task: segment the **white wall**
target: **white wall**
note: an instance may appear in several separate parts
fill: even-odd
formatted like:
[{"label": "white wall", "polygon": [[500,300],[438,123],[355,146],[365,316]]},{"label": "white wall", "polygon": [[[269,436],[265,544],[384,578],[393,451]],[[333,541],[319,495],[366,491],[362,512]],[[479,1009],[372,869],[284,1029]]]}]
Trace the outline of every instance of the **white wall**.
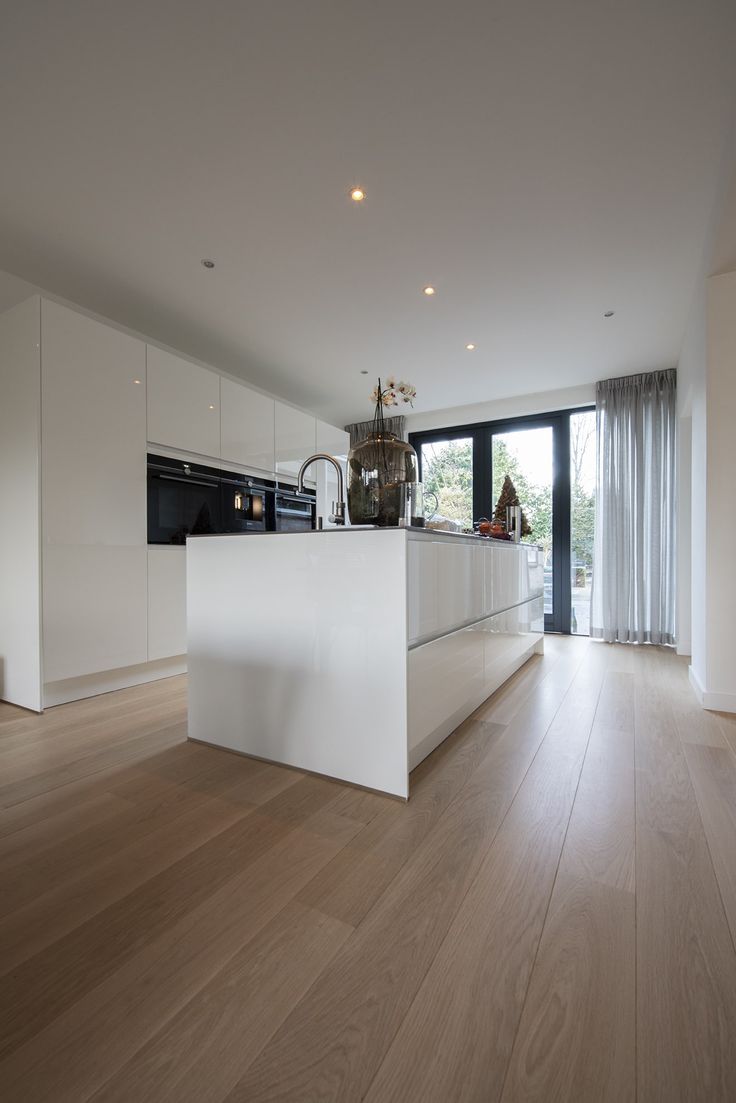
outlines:
[{"label": "white wall", "polygon": [[736,642],[734,636],[734,621],[736,614],[736,495],[734,484],[736,472],[736,271],[709,278],[707,297],[708,346],[706,396],[707,433],[706,544],[706,681],[703,687],[707,695],[706,704],[736,712]]},{"label": "white wall", "polygon": [[[706,483],[706,444],[705,389],[707,346],[706,319],[706,282],[703,277],[698,282],[689,317],[678,366],[678,421],[679,443],[678,466],[678,561],[677,610],[678,653],[693,656],[693,665],[699,668],[705,657],[705,532],[702,521],[705,509],[704,490]],[[699,676],[705,677],[704,668],[698,670]]]},{"label": "white wall", "polygon": [[0,698],[36,711],[41,710],[40,609],[40,484],[39,461],[40,431],[40,299],[34,296],[0,316],[0,516]]},{"label": "white wall", "polygon": [[591,404],[595,402],[595,383],[559,389],[502,399],[490,402],[466,405],[426,412],[410,412],[407,416],[407,433],[476,423],[568,409]]},{"label": "white wall", "polygon": [[736,604],[733,563],[734,511],[733,477],[736,470],[736,440],[734,408],[736,381],[736,337],[730,317],[736,317],[736,282],[728,267],[736,269],[736,140],[724,156],[724,185],[715,199],[709,234],[704,246],[701,270],[695,285],[678,367],[678,409],[680,434],[678,509],[678,620],[681,636],[677,651],[691,654],[691,675],[707,706],[736,710],[736,650],[732,641]]}]

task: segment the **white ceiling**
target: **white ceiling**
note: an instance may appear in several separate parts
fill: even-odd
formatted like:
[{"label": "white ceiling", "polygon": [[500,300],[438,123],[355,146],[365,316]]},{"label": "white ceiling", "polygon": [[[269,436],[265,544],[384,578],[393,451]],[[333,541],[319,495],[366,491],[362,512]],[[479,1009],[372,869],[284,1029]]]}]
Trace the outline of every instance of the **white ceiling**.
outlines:
[{"label": "white ceiling", "polygon": [[[338,421],[370,415],[366,396],[376,374],[401,373],[419,388],[417,408],[425,410],[550,389],[676,362],[736,100],[736,5],[729,0],[308,0],[46,0],[2,0],[0,47],[0,267]],[[348,186],[360,181],[369,196],[360,208],[347,199]],[[430,281],[439,289],[433,301],[420,294]],[[216,259],[211,273],[199,264],[203,256]]]}]

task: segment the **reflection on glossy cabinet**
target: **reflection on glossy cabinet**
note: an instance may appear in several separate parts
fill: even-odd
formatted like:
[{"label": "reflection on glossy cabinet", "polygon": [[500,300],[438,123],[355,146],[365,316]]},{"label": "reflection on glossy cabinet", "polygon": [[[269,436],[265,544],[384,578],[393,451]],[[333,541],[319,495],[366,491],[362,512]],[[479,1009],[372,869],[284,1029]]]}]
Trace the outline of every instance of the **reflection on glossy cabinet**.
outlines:
[{"label": "reflection on glossy cabinet", "polygon": [[224,377],[221,380],[221,455],[223,460],[269,473],[275,470],[275,400]]},{"label": "reflection on glossy cabinet", "polygon": [[[316,419],[312,416],[277,401],[275,405],[275,443],[276,471],[278,475],[295,478],[303,461],[316,451]],[[315,486],[316,472],[311,468],[306,481],[309,485]]]},{"label": "reflection on glossy cabinet", "polygon": [[41,304],[42,362],[42,508],[44,543],[131,545],[146,543],[146,401],[145,344],[137,339],[44,298]]},{"label": "reflection on glossy cabinet", "polygon": [[212,457],[220,457],[220,375],[149,344],[147,348],[148,404],[148,440],[153,443]]}]

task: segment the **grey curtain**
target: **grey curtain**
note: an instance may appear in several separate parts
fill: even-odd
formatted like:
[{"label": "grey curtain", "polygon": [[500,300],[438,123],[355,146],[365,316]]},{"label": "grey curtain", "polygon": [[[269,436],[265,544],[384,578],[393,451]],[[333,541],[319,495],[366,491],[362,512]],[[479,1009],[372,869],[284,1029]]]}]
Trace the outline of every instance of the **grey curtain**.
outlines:
[{"label": "grey curtain", "polygon": [[[374,423],[372,418],[372,420],[346,425],[344,430],[350,434],[350,446],[352,447],[360,441],[366,438],[374,429]],[[403,415],[391,417],[384,417],[383,421],[386,431],[393,433],[402,440],[404,438],[406,419]]]},{"label": "grey curtain", "polygon": [[596,390],[597,459],[596,492],[596,514],[590,636],[608,641],[668,644],[675,643],[676,375],[675,369],[600,381]]}]

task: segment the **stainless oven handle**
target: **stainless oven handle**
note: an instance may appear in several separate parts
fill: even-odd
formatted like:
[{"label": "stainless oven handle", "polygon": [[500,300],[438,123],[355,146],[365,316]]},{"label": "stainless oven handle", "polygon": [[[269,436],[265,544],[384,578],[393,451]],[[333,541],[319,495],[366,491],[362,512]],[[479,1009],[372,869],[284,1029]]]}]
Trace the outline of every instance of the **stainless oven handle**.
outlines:
[{"label": "stainless oven handle", "polygon": [[152,477],[165,481],[172,481],[184,483],[190,485],[202,486],[216,488],[220,485],[216,482],[207,482],[185,477],[169,475],[159,475],[157,474]]}]

